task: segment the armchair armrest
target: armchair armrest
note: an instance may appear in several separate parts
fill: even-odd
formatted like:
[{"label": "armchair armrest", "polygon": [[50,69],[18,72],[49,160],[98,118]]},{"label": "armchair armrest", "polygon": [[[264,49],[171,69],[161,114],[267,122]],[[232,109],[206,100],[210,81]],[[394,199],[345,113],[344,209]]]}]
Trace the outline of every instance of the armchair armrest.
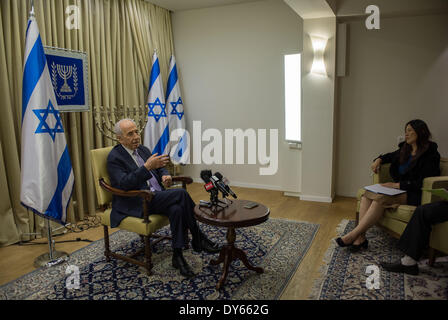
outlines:
[{"label": "armchair armrest", "polygon": [[151,201],[153,196],[154,196],[154,193],[148,190],[134,190],[126,191],[119,189],[111,187],[110,185],[105,182],[103,178],[101,178],[100,180],[99,178],[99,183],[102,188],[111,193],[114,195],[128,197],[134,197],[138,196],[142,198],[143,198],[143,220],[146,224],[150,222],[149,218],[149,214],[147,206],[147,202]]},{"label": "armchair armrest", "polygon": [[[431,189],[435,189],[442,188],[448,189],[448,176],[439,176],[437,177],[428,177],[423,180],[423,188]],[[442,199],[438,197],[427,191],[422,191],[422,198],[421,205],[433,202],[442,200]]]},{"label": "armchair armrest", "polygon": [[373,184],[379,184],[380,182],[380,175],[378,173],[374,173],[373,176]]},{"label": "armchair armrest", "polygon": [[373,184],[377,184],[389,182],[392,182],[393,180],[390,176],[389,170],[390,166],[390,164],[383,164],[382,166],[381,164],[377,174],[373,174]]},{"label": "armchair armrest", "polygon": [[186,189],[186,185],[189,184],[190,184],[194,181],[193,180],[191,177],[183,176],[173,176],[172,179],[173,182],[181,182],[182,184],[182,188]]}]

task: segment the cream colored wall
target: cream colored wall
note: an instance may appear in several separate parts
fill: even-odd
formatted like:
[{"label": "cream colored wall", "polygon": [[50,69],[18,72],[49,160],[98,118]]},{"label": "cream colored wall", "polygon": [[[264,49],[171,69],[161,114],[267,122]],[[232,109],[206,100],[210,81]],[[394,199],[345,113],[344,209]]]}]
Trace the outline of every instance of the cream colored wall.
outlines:
[{"label": "cream colored wall", "polygon": [[442,155],[448,157],[448,15],[433,15],[399,18],[381,19],[380,30],[366,30],[363,20],[349,23],[348,49],[347,56],[348,76],[339,79],[339,111],[337,115],[337,167],[336,194],[347,196],[355,196],[358,188],[371,183],[369,168],[371,161],[379,154],[395,150],[398,136],[403,135],[404,125],[409,120],[419,118],[427,122]]},{"label": "cream colored wall", "polygon": [[[331,202],[333,197],[332,185],[333,181],[333,167],[334,113],[335,97],[334,93],[335,85],[336,17],[331,18],[305,19],[303,30],[303,60],[302,93],[303,97],[302,118],[302,190],[301,199],[314,201]],[[320,36],[329,39],[324,54],[327,76],[318,75],[310,72],[314,56],[310,35]]]},{"label": "cream colored wall", "polygon": [[[187,128],[192,134],[192,121],[202,121],[202,131],[209,128],[217,128],[223,133],[225,128],[234,129],[262,128],[279,130],[278,173],[272,176],[259,176],[260,165],[188,165],[185,169],[185,173],[198,180],[202,169],[210,168],[214,171],[219,171],[229,178],[232,185],[248,186],[293,192],[299,192],[301,183],[300,170],[300,151],[290,149],[284,139],[284,86],[283,55],[301,51],[302,22],[299,16],[282,1],[269,0],[243,4],[178,12],[172,13],[172,20],[176,57],[186,113]],[[209,143],[203,142],[202,147]]]}]

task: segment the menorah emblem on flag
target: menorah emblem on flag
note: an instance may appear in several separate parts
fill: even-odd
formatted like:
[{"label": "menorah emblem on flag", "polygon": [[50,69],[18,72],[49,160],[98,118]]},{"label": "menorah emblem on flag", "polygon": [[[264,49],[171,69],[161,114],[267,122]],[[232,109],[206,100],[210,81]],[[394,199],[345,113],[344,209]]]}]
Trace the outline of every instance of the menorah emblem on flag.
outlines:
[{"label": "menorah emblem on flag", "polygon": [[58,64],[57,65],[57,71],[59,75],[64,81],[64,83],[60,90],[62,92],[68,92],[66,93],[72,92],[72,91],[69,85],[68,87],[67,81],[73,74],[73,66],[66,66]]},{"label": "menorah emblem on flag", "polygon": [[[65,100],[74,98],[77,94],[78,90],[78,76],[76,64],[64,64],[56,63],[53,61],[51,65],[51,77],[56,96],[60,99]],[[73,79],[73,84],[71,87],[67,81],[71,78]],[[63,80],[63,84],[61,85],[61,81],[58,81],[59,78]]]}]

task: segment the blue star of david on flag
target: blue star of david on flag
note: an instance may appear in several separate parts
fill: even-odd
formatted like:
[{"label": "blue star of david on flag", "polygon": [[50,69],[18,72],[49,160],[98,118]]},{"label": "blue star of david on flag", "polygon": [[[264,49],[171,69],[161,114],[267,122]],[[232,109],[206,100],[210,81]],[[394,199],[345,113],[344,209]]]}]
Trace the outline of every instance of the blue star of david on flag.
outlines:
[{"label": "blue star of david on flag", "polygon": [[[167,115],[165,109],[166,109],[166,105],[159,100],[159,98],[155,98],[157,99],[153,102],[155,103],[148,103],[149,110],[148,115],[148,117],[154,117],[157,123],[160,119],[160,118],[165,117],[166,119]],[[157,106],[160,106],[161,112],[157,114],[157,113],[154,112],[154,108]]]},{"label": "blue star of david on flag", "polygon": [[173,109],[171,113],[171,115],[177,115],[180,121],[181,120],[184,114],[184,111],[180,112],[177,109],[177,108],[180,104],[183,108],[183,103],[181,97],[179,97],[177,101],[178,102],[170,102],[170,105],[171,103]]},{"label": "blue star of david on flag", "polygon": [[[55,109],[50,100],[47,108],[43,109],[36,109],[32,110],[37,117],[40,121],[40,122],[35,132],[36,134],[43,133],[48,133],[51,137],[54,143],[56,133],[63,133],[64,131],[62,124],[60,115],[60,111]],[[50,128],[47,122],[47,119],[50,114],[53,114],[56,120],[56,124],[54,128]]]}]

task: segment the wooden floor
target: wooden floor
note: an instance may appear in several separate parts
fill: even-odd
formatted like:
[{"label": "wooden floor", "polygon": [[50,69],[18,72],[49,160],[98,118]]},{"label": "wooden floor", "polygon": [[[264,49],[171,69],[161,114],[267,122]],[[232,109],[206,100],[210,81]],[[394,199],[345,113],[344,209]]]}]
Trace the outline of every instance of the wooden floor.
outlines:
[{"label": "wooden floor", "polygon": [[[284,196],[283,192],[264,190],[232,187],[239,199],[246,199],[262,203],[270,208],[272,218],[279,218],[316,223],[320,225],[317,235],[313,243],[284,292],[281,299],[293,300],[300,299],[307,299],[311,291],[315,279],[319,277],[319,268],[322,264],[324,255],[328,248],[330,243],[336,235],[336,228],[342,219],[354,219],[356,203],[356,198],[337,197],[332,204],[304,201],[297,198]],[[14,245],[0,248],[0,285],[6,283],[34,270],[33,261],[40,255],[48,252],[48,244],[26,246]],[[103,227],[97,227],[78,233],[70,233],[55,237],[56,241],[70,240],[78,238],[96,241],[103,238]],[[208,197],[202,184],[194,183],[187,188],[193,199],[197,202],[202,199],[207,201]],[[71,253],[89,244],[85,242],[56,243],[56,250]],[[45,242],[46,238],[34,240],[34,242]],[[110,232],[118,231],[114,229]]]}]

